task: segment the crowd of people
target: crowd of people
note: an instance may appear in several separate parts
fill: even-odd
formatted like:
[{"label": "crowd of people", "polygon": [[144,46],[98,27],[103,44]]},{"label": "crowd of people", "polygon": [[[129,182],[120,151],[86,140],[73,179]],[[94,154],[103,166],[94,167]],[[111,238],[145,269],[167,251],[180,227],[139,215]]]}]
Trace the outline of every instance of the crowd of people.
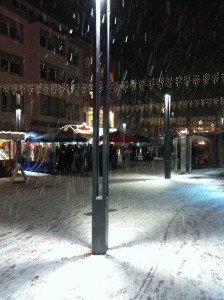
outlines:
[{"label": "crowd of people", "polygon": [[[68,144],[62,143],[55,146],[53,143],[49,144],[36,143],[38,144],[30,143],[32,144],[25,143],[22,148],[21,161],[24,170],[28,170],[42,172],[57,174],[64,174],[78,173],[82,176],[89,176],[92,169],[93,151],[93,144]],[[117,167],[119,154],[122,159],[123,163],[127,163],[131,161],[136,161],[140,159],[148,160],[152,160],[152,153],[149,146],[140,148],[137,144],[121,145],[115,145],[110,142],[108,154],[109,169],[113,169]],[[103,145],[101,144],[98,149],[99,159],[99,176],[102,176],[103,162]],[[142,151],[142,158],[139,157],[140,151]]]},{"label": "crowd of people", "polygon": [[[73,172],[80,172],[80,176],[88,176],[89,172],[92,168],[92,157],[93,149],[92,144],[74,145],[69,144],[67,145],[61,144],[60,147],[56,147],[55,156],[55,174],[69,174]],[[117,162],[118,158],[117,151],[114,145],[110,143],[109,150],[109,163],[110,169],[117,167]],[[103,153],[102,144],[99,147],[99,158],[100,176],[102,176],[102,161]]]}]

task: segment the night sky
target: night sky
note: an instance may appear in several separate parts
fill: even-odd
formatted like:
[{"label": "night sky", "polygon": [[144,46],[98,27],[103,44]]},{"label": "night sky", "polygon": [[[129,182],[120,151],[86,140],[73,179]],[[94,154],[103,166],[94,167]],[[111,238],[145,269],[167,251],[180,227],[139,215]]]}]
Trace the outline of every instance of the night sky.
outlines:
[{"label": "night sky", "polygon": [[[126,73],[126,79],[140,79],[168,75],[174,76],[203,73],[222,72],[222,65],[224,62],[224,2],[220,0],[172,0],[168,1],[162,0],[111,0],[111,60],[117,63],[120,71],[118,75],[122,78],[123,74]],[[45,12],[63,22],[73,29],[76,34],[92,42],[94,29],[93,23],[92,10],[94,6],[95,0],[29,0],[28,2],[38,6]]]}]

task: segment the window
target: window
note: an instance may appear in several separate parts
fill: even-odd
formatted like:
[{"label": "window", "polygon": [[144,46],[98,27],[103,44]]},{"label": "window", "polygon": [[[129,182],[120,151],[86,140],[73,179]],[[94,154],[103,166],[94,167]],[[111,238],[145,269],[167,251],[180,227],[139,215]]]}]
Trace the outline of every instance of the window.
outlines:
[{"label": "window", "polygon": [[0,23],[0,34],[7,35],[8,35],[7,21],[3,15],[0,15],[1,20]]},{"label": "window", "polygon": [[20,75],[23,75],[23,62],[22,58],[18,57],[15,56],[8,53],[2,52],[0,52],[1,67],[1,71],[8,72]]},{"label": "window", "polygon": [[58,115],[62,117],[66,117],[66,116],[65,101],[61,99],[58,99]]},{"label": "window", "polygon": [[67,83],[69,86],[69,90],[72,92],[73,91],[75,87],[74,85],[79,83],[79,81],[78,77],[72,76],[74,75],[69,74],[67,78]]},{"label": "window", "polygon": [[57,77],[57,75],[56,68],[53,67],[49,67],[49,80],[52,81],[56,81]]},{"label": "window", "polygon": [[8,99],[8,95],[6,93],[2,92],[1,95],[1,109],[2,111],[6,111],[10,110],[9,107]]},{"label": "window", "polygon": [[67,79],[67,83],[70,85],[79,83],[79,78],[70,74],[69,74]]},{"label": "window", "polygon": [[72,121],[80,121],[79,118],[80,117],[79,108],[80,108],[78,104],[72,105],[74,104],[68,103],[67,105],[67,109],[68,119]]},{"label": "window", "polygon": [[16,94],[12,94],[12,106],[14,109],[19,108],[21,108],[22,104],[22,99],[21,94],[17,93]]},{"label": "window", "polygon": [[49,111],[48,110],[49,115],[54,116],[58,116],[58,104],[55,98],[53,98],[49,97],[48,99],[48,103]]},{"label": "window", "polygon": [[63,69],[58,69],[58,82],[60,83],[64,83],[65,81],[65,73]]},{"label": "window", "polygon": [[1,70],[4,71],[8,71],[9,70],[8,65],[8,61],[6,59],[2,58],[1,61]]},{"label": "window", "polygon": [[63,40],[59,39],[57,41],[57,48],[56,52],[62,55],[65,55],[65,42]]},{"label": "window", "polygon": [[63,69],[58,68],[54,66],[49,65],[42,62],[40,66],[40,75],[42,79],[46,79],[46,80],[60,83],[64,83],[65,81],[65,73]]},{"label": "window", "polygon": [[2,91],[0,95],[1,97],[1,109],[2,111],[15,112],[16,109],[19,108],[24,109],[24,100],[23,96],[19,93],[14,93],[16,94],[11,93],[11,92],[7,94],[3,92]]},{"label": "window", "polygon": [[41,78],[46,79],[47,79],[47,65],[42,63],[41,66],[41,75],[40,73]]},{"label": "window", "polygon": [[47,46],[47,39],[45,35],[40,35],[40,46],[45,47]]},{"label": "window", "polygon": [[63,55],[65,55],[65,41],[62,39],[43,30],[40,30],[40,46],[48,49],[55,52],[56,53]]},{"label": "window", "polygon": [[23,40],[23,25],[15,21],[0,14],[0,33],[20,42],[24,41]]},{"label": "window", "polygon": [[17,74],[21,74],[21,68],[20,64],[12,62],[10,62],[10,72],[13,73]]},{"label": "window", "polygon": [[66,104],[64,100],[53,97],[52,97],[41,95],[40,102],[40,111],[41,115],[46,115],[56,117],[66,117]]},{"label": "window", "polygon": [[74,50],[69,48],[67,51],[67,61],[72,64],[75,65],[77,65],[78,67],[79,62],[79,58],[78,51]]},{"label": "window", "polygon": [[48,37],[48,39],[47,48],[53,51],[57,50],[56,49],[57,41],[56,42],[56,37],[54,36],[50,36],[52,37]]},{"label": "window", "polygon": [[43,95],[41,95],[40,110],[41,115],[48,115],[48,97]]}]

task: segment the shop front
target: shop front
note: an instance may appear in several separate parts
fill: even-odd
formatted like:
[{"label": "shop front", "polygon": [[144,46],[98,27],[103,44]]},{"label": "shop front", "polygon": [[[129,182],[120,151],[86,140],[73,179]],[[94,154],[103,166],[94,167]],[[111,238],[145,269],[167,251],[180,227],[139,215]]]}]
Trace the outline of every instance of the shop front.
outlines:
[{"label": "shop front", "polygon": [[18,142],[19,142],[25,139],[25,133],[21,132],[1,131],[0,132],[0,177],[9,177],[12,175],[13,167],[15,163],[17,151]]}]

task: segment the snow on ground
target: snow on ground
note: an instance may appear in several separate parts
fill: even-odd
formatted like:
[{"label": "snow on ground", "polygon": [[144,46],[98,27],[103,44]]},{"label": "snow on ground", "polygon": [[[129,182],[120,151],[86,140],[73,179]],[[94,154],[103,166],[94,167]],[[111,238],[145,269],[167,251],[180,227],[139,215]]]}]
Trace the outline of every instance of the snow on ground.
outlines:
[{"label": "snow on ground", "polygon": [[0,300],[59,300],[82,299],[86,300],[127,299],[190,299],[224,299],[224,243],[223,239],[224,223],[224,177],[216,177],[217,172],[224,174],[224,169],[195,170],[190,174],[172,174],[171,179],[164,179],[163,170],[157,161],[146,164],[142,163],[131,167],[111,171],[110,178],[109,247],[106,255],[95,256],[90,254],[92,222],[91,213],[91,177],[47,175],[27,172],[28,183],[10,183],[9,178],[0,178],[0,216],[1,220],[0,235]]}]

